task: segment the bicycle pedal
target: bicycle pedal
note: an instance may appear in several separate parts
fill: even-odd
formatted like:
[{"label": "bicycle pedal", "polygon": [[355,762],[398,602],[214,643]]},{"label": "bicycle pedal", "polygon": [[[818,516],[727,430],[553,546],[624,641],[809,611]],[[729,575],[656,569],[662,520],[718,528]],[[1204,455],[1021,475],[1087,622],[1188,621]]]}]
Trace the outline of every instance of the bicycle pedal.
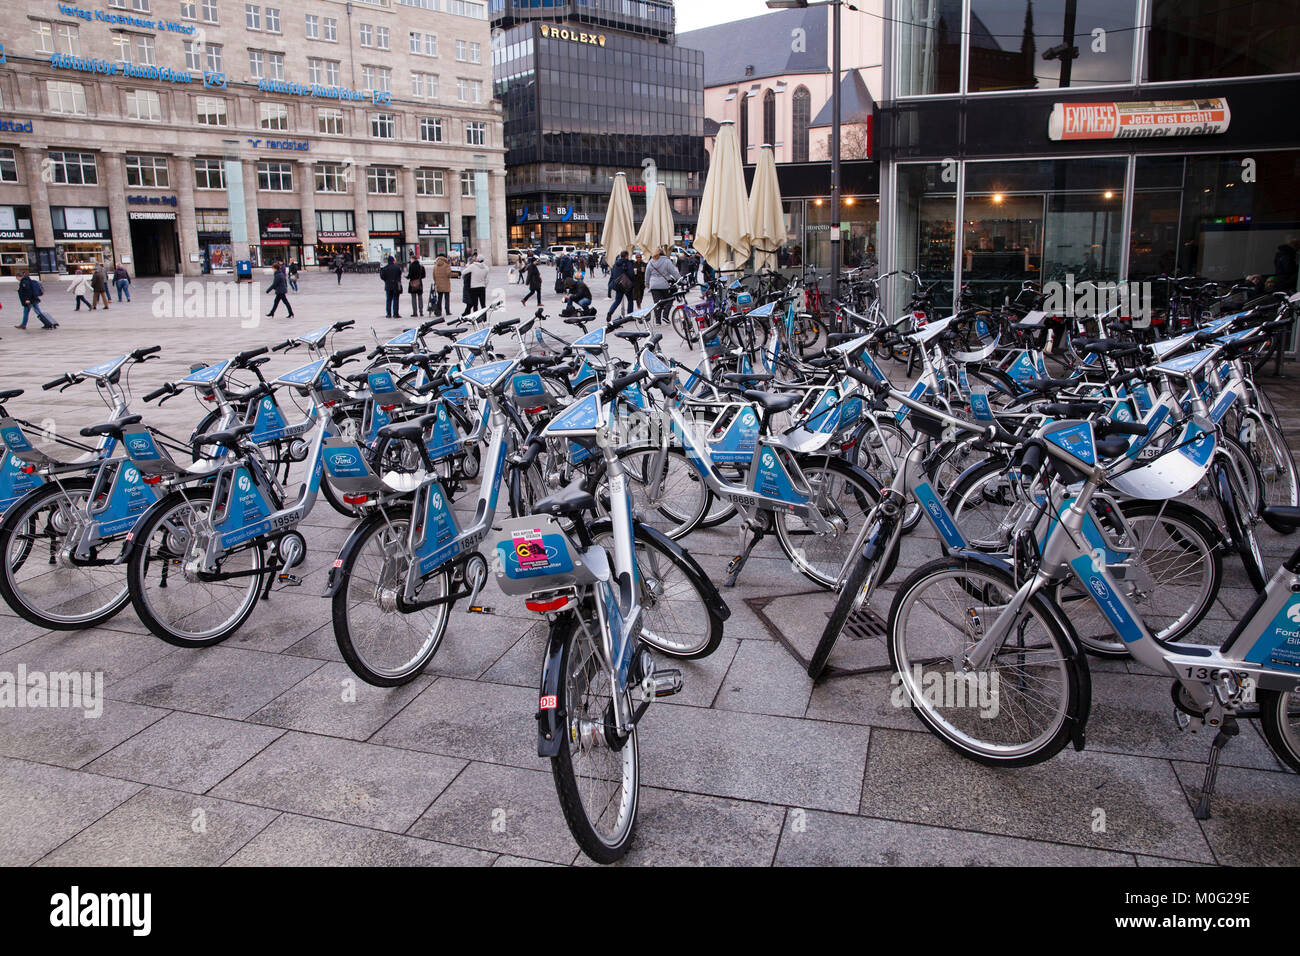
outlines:
[{"label": "bicycle pedal", "polygon": [[277,576],[278,581],[287,587],[293,587],[300,586],[303,582],[299,576],[287,572],[281,573]]},{"label": "bicycle pedal", "polygon": [[655,670],[651,676],[651,681],[653,685],[653,697],[660,698],[672,696],[681,692],[683,688],[683,681],[681,671],[677,669],[662,668]]},{"label": "bicycle pedal", "polygon": [[469,605],[466,609],[466,614],[494,615],[495,613],[494,608],[478,605]]}]

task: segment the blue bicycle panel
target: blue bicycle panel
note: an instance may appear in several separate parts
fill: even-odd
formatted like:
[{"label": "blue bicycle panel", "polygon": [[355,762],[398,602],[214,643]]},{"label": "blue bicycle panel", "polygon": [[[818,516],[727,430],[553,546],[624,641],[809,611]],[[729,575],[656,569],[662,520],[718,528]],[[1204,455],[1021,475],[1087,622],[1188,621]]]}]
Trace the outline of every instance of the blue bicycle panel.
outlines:
[{"label": "blue bicycle panel", "polygon": [[140,472],[129,460],[121,463],[112,480],[106,505],[93,514],[101,536],[107,536],[130,530],[138,518],[157,498],[153,488],[144,482]]},{"label": "blue bicycle panel", "polygon": [[955,549],[965,549],[966,543],[951,515],[943,505],[929,482],[922,482],[916,487],[914,494],[949,547]]},{"label": "blue bicycle panel", "polygon": [[440,483],[435,481],[426,490],[424,516],[424,539],[416,551],[420,575],[428,573],[454,554],[459,531],[451,506]]},{"label": "blue bicycle panel", "polygon": [[568,431],[588,431],[598,426],[600,405],[598,394],[593,393],[581,399],[552,420],[546,429],[546,435],[558,435]]},{"label": "blue bicycle panel", "polygon": [[475,349],[483,347],[492,333],[491,326],[468,334],[456,340],[454,344],[459,347],[473,348]]},{"label": "blue bicycle panel", "polygon": [[362,449],[358,445],[333,446],[323,446],[321,452],[325,468],[332,479],[364,478],[369,474]]},{"label": "blue bicycle panel", "polygon": [[[909,397],[915,401],[919,401],[928,392],[928,385],[924,380],[920,380],[914,384],[909,393]],[[898,411],[895,416],[896,421],[901,423],[907,418],[911,410],[908,406],[904,405]]]},{"label": "blue bicycle panel", "polygon": [[569,545],[561,533],[543,533],[540,529],[530,530],[514,530],[510,541],[500,540],[496,546],[504,575],[510,580],[527,580],[565,574],[575,570],[569,555]]},{"label": "blue bicycle panel", "polygon": [[0,512],[6,510],[18,499],[44,482],[41,476],[24,472],[25,463],[12,454],[5,452],[3,464],[0,468]]},{"label": "blue bicycle panel", "polygon": [[462,441],[444,401],[439,401],[436,409],[431,438],[425,441],[431,459],[438,460],[460,451]]},{"label": "blue bicycle panel", "polygon": [[1085,464],[1092,466],[1096,464],[1095,446],[1092,428],[1090,422],[1081,422],[1047,432],[1042,437]]},{"label": "blue bicycle panel", "polygon": [[1143,633],[1142,627],[1120,602],[1115,591],[1099,572],[1094,569],[1092,555],[1082,555],[1069,562],[1079,580],[1093,598],[1100,609],[1110,622],[1115,631],[1126,644],[1142,639]]},{"label": "blue bicycle panel", "polygon": [[753,489],[763,495],[790,503],[805,503],[808,499],[797,491],[787,470],[776,452],[770,447],[765,447],[759,457],[759,464],[754,476]]},{"label": "blue bicycle panel", "polygon": [[709,453],[713,461],[724,463],[748,463],[752,460],[759,431],[759,419],[751,407],[744,407],[735,414],[726,425],[723,433],[715,442],[710,442]]},{"label": "blue bicycle panel", "polygon": [[272,396],[263,396],[258,404],[253,430],[250,434],[251,440],[257,443],[272,441],[283,436],[288,427]]},{"label": "blue bicycle panel", "polygon": [[273,511],[247,469],[241,466],[235,470],[233,478],[228,488],[228,504],[226,516],[216,527],[224,547],[230,547],[248,540],[265,531],[267,523],[263,520]]},{"label": "blue bicycle panel", "polygon": [[1291,669],[1300,670],[1300,595],[1293,595],[1288,602],[1277,614],[1257,639],[1244,658],[1247,662],[1265,665],[1282,666]]}]

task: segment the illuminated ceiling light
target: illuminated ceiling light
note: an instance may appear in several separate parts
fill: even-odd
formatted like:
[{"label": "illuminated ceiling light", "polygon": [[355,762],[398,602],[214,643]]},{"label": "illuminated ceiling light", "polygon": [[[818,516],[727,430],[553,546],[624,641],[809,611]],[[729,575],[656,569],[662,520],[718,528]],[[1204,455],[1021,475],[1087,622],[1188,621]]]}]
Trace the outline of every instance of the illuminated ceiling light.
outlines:
[{"label": "illuminated ceiling light", "polygon": [[1108,200],[1113,199],[1114,195],[1113,191],[1109,190],[1104,192],[1104,198]]},{"label": "illuminated ceiling light", "polygon": [[844,200],[844,204],[847,206],[853,206],[855,201],[854,197],[846,197]]},{"label": "illuminated ceiling light", "polygon": [[814,204],[817,206],[821,206],[823,204],[823,200],[821,198],[817,198],[819,199],[816,199]]},{"label": "illuminated ceiling light", "polygon": [[991,200],[995,203],[1002,203],[1004,197],[1002,193],[994,193]]}]

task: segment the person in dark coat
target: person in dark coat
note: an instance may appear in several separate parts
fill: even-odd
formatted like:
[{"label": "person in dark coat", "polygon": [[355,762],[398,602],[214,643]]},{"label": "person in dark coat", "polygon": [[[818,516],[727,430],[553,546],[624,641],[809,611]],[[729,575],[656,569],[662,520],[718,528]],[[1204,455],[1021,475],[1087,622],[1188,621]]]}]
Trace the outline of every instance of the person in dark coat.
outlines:
[{"label": "person in dark coat", "polygon": [[294,292],[298,292],[298,281],[299,265],[297,260],[291,260],[287,269],[287,276],[290,287]]},{"label": "person in dark coat", "polygon": [[92,310],[98,306],[100,298],[102,297],[105,311],[109,308],[109,300],[107,276],[102,264],[97,264],[92,274],[91,280],[92,298]]},{"label": "person in dark coat", "polygon": [[1300,238],[1293,236],[1288,239],[1287,243],[1279,245],[1275,254],[1274,267],[1276,279],[1276,288],[1282,291],[1293,292],[1297,287],[1297,279],[1300,274]]},{"label": "person in dark coat", "polygon": [[646,286],[646,265],[638,251],[632,264],[634,285],[630,296],[634,309],[640,309]]},{"label": "person in dark coat", "polygon": [[333,262],[333,268],[335,272],[337,280],[337,284],[341,286],[341,279],[344,269],[344,261],[342,255],[335,255]]},{"label": "person in dark coat", "polygon": [[400,318],[400,298],[402,291],[402,283],[403,273],[401,267],[396,264],[395,257],[390,255],[387,260],[387,264],[380,269],[379,276],[384,285],[386,296],[386,318]]},{"label": "person in dark coat", "polygon": [[584,314],[590,306],[592,299],[591,290],[583,280],[575,278],[566,279],[567,296],[564,309],[561,314],[567,316]]},{"label": "person in dark coat", "polygon": [[426,275],[426,270],[418,257],[412,257],[407,270],[408,290],[411,297],[412,316],[420,316],[424,315],[423,282]]},{"label": "person in dark coat", "polygon": [[288,319],[294,317],[292,307],[287,297],[288,286],[287,277],[283,263],[277,260],[274,265],[274,270],[271,283],[266,292],[275,294],[272,306],[266,317],[273,317],[276,309],[282,301],[286,307]]},{"label": "person in dark coat", "polygon": [[613,317],[619,306],[631,301],[631,293],[635,285],[635,273],[631,262],[626,252],[619,252],[609,275],[608,294],[614,297],[607,314],[607,320]]},{"label": "person in dark coat", "polygon": [[525,276],[529,292],[522,300],[522,304],[527,304],[530,298],[535,295],[539,306],[541,305],[542,278],[535,256],[530,256],[525,270]]},{"label": "person in dark coat", "polygon": [[40,307],[40,300],[43,293],[43,288],[38,280],[34,279],[28,272],[23,271],[18,287],[18,296],[23,309],[22,323],[14,327],[22,330],[26,328],[29,315],[31,311],[35,311],[37,316],[41,320],[43,329],[50,329],[58,327],[58,323],[54,322]]}]

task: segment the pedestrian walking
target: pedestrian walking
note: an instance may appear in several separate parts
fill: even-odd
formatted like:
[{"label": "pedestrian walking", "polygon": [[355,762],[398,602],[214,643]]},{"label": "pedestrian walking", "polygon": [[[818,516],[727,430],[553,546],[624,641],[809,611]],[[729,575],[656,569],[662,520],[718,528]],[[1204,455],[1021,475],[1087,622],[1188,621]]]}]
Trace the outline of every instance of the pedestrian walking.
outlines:
[{"label": "pedestrian walking", "polygon": [[523,297],[522,304],[527,304],[531,297],[536,296],[537,304],[540,308],[542,303],[541,299],[542,279],[536,258],[530,255],[525,271],[528,290],[528,294]]},{"label": "pedestrian walking", "polygon": [[385,318],[400,318],[400,301],[403,273],[401,267],[396,264],[395,256],[389,255],[387,259],[387,264],[380,269],[379,276],[384,285],[386,297]]},{"label": "pedestrian walking", "polygon": [[23,308],[22,322],[14,328],[26,329],[29,313],[33,310],[42,323],[42,328],[47,329],[58,328],[58,323],[53,321],[40,307],[40,300],[44,293],[42,284],[36,279],[32,277],[28,271],[24,270],[21,276],[18,288],[19,301]]},{"label": "pedestrian walking", "polygon": [[266,317],[273,317],[279,304],[283,302],[287,311],[287,318],[294,318],[293,309],[287,297],[288,286],[286,269],[282,261],[277,259],[274,263],[274,269],[271,284],[267,289],[265,293],[275,293],[273,303]]},{"label": "pedestrian walking", "polygon": [[610,273],[608,287],[608,294],[614,297],[607,313],[607,320],[613,317],[620,305],[624,305],[624,311],[626,311],[625,303],[630,301],[630,295],[633,290],[635,282],[632,264],[626,252],[620,252],[617,257]]},{"label": "pedestrian walking", "polygon": [[288,280],[290,288],[296,293],[298,290],[298,281],[299,265],[297,260],[291,260],[288,266]]},{"label": "pedestrian walking", "polygon": [[92,310],[97,306],[102,296],[105,310],[109,309],[109,301],[107,277],[102,263],[96,265],[91,277],[92,301]]},{"label": "pedestrian walking", "polygon": [[646,283],[655,304],[654,319],[656,324],[666,323],[674,295],[673,291],[681,276],[662,246],[655,250],[649,263],[646,268]]},{"label": "pedestrian walking", "polygon": [[115,267],[113,279],[117,294],[117,301],[121,302],[124,296],[127,302],[131,302],[131,296],[130,291],[131,281],[129,273],[120,262]]},{"label": "pedestrian walking", "polygon": [[94,308],[90,299],[91,291],[90,277],[83,273],[75,276],[68,290],[74,294],[74,311],[80,311],[83,302],[90,311]]},{"label": "pedestrian walking", "polygon": [[433,287],[431,292],[430,309],[434,316],[450,315],[451,265],[446,255],[440,254],[435,260],[432,270]]},{"label": "pedestrian walking", "polygon": [[634,311],[640,309],[646,286],[646,265],[640,252],[636,252],[632,263],[633,275],[633,287],[630,297]]},{"label": "pedestrian walking", "polygon": [[341,285],[341,279],[344,269],[344,263],[342,255],[335,255],[333,262],[333,268],[335,272],[337,280],[336,284]]},{"label": "pedestrian walking", "polygon": [[426,275],[426,270],[418,257],[413,257],[410,262],[407,270],[408,290],[411,297],[411,310],[413,316],[423,316],[424,312],[423,303],[423,281]]}]

